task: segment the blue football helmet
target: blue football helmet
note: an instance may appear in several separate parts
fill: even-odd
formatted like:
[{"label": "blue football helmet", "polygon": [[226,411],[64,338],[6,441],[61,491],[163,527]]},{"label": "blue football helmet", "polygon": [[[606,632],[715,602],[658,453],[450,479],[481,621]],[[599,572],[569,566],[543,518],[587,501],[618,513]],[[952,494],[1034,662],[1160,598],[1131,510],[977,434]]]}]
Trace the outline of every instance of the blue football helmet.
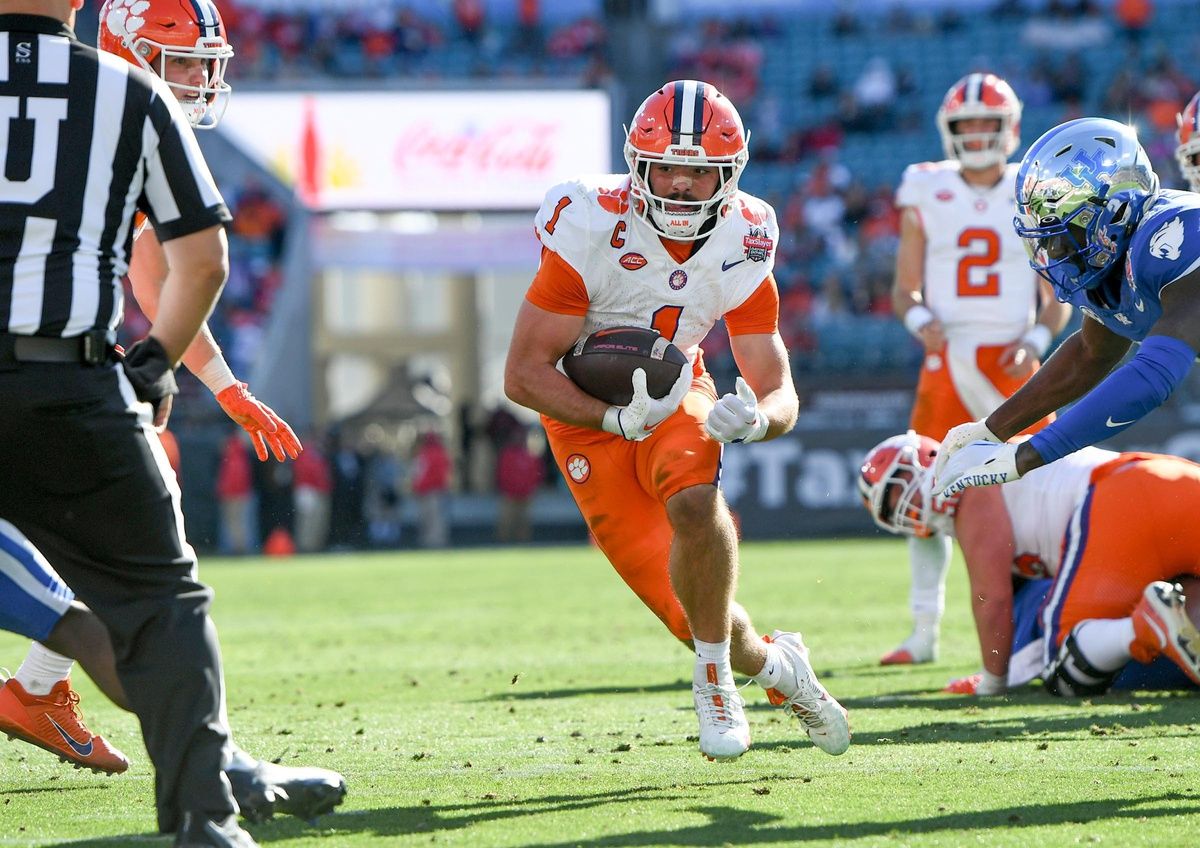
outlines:
[{"label": "blue football helmet", "polygon": [[1148,200],[1158,192],[1159,182],[1133,128],[1108,119],[1085,118],[1068,121],[1042,135],[1025,154],[1018,171],[1016,186],[1017,215],[1013,223],[1029,254],[1031,267],[1052,285],[1058,298],[1065,302],[1075,291],[1096,288],[1108,272],[1121,260]]}]

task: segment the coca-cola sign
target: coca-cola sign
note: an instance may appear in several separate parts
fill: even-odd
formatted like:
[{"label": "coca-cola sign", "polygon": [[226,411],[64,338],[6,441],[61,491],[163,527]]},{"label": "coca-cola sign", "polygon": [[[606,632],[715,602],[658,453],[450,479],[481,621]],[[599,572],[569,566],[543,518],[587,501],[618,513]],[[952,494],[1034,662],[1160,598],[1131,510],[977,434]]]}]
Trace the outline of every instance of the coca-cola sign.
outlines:
[{"label": "coca-cola sign", "polygon": [[221,130],[246,153],[291,184],[311,207],[321,209],[535,209],[552,184],[579,174],[611,170],[609,102],[605,92],[536,92],[346,93],[241,93],[221,124]]}]

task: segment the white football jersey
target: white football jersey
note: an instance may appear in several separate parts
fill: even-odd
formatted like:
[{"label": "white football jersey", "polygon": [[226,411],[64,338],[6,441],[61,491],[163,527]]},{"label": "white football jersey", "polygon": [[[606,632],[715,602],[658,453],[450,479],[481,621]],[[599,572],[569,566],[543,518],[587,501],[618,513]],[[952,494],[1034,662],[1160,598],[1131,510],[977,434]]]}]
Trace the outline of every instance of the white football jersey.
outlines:
[{"label": "white football jersey", "polygon": [[1118,453],[1094,447],[1086,447],[1055,462],[1039,467],[1017,480],[1003,485],[1001,491],[1010,517],[1017,560],[1013,570],[1025,577],[1053,576],[1057,574],[1061,561],[1063,539],[1072,516],[1085,495],[1095,468],[1117,457]]},{"label": "white football jersey", "polygon": [[545,247],[555,252],[581,276],[590,300],[581,339],[601,328],[622,325],[652,327],[671,340],[695,363],[698,345],[722,316],[746,302],[773,270],[778,233],[775,211],[768,203],[739,191],[727,218],[687,260],[677,263],[660,240],[658,231],[629,212],[628,175],[618,174],[583,178],[556,185],[548,191],[535,220],[536,234]]},{"label": "white football jersey", "polygon": [[1001,180],[988,190],[970,186],[961,178],[961,165],[955,160],[914,164],[906,168],[896,195],[897,207],[914,207],[920,215],[926,240],[923,301],[944,325],[949,344],[1005,345],[1018,339],[1035,321],[1038,298],[1038,279],[1012,223],[1016,213],[1014,187],[1019,163],[1009,163]]}]

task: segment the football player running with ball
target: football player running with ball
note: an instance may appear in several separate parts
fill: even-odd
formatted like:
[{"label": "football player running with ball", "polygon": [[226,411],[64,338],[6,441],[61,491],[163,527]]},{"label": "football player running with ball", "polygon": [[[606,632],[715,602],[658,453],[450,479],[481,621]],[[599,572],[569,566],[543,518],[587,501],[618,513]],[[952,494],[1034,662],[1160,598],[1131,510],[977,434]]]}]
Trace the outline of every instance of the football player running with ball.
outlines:
[{"label": "football player running with ball", "polygon": [[[567,182],[551,188],[535,220],[542,249],[541,264],[518,315],[506,368],[505,387],[509,398],[541,413],[555,459],[597,543],[622,578],[678,639],[695,648],[693,690],[701,752],[711,759],[732,760],[749,749],[750,733],[733,672],[754,676],[773,702],[800,719],[813,742],[829,754],[843,754],[851,740],[845,711],[817,681],[799,633],[776,631],[771,637],[758,637],[745,610],[734,601],[739,564],[736,527],[718,486],[723,445],[778,437],[792,429],[799,409],[786,351],[778,332],[778,294],[772,271],[778,231],[772,207],[738,190],[738,179],[748,160],[747,135],[734,105],[709,83],[683,79],[669,83],[643,101],[628,129],[625,152],[629,173]],[[580,391],[555,365],[570,348],[596,330],[617,325],[650,326],[675,343],[691,363],[665,398],[650,398],[635,374],[633,401],[623,409]],[[739,371],[736,393],[718,398],[698,345],[719,319],[724,318]]]},{"label": "football player running with ball", "polygon": [[[1200,195],[1159,189],[1159,181],[1132,127],[1105,119],[1084,117],[1047,131],[1027,152],[1017,176],[1018,215],[1013,225],[1026,243],[1034,269],[1051,282],[1059,299],[1077,306],[1086,316],[1082,326],[1025,386],[985,419],[956,427],[945,437],[937,460],[935,490],[950,495],[969,487],[1002,484],[1087,446],[1119,434],[1164,402],[1189,372],[1200,347]],[[1037,419],[1077,400],[1057,421],[1020,445],[1002,443]],[[1127,364],[1115,368],[1135,340],[1141,345]]]},{"label": "football player running with ball", "polygon": [[[1069,317],[1071,308],[1057,302],[1050,287],[1029,268],[1023,245],[1010,226],[1015,207],[1013,188],[1017,165],[1007,161],[1019,147],[1021,104],[1008,82],[992,74],[972,73],[957,82],[947,91],[936,117],[946,159],[907,167],[895,197],[901,213],[901,231],[893,289],[894,311],[926,350],[909,424],[913,430],[939,440],[954,426],[987,415],[1028,380]],[[938,531],[926,537],[909,537],[911,636],[880,660],[885,665],[929,662],[936,659],[946,576],[951,558],[951,539]],[[1025,430],[1034,433],[1053,419],[1051,414]]]}]

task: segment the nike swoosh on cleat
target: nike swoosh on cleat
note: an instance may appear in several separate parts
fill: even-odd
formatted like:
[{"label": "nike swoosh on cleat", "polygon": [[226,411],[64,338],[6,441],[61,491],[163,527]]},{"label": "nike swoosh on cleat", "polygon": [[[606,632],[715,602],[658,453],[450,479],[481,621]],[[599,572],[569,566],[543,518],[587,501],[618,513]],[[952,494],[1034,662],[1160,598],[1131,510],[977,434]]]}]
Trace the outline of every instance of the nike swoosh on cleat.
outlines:
[{"label": "nike swoosh on cleat", "polygon": [[746,261],[746,259],[741,259],[733,262],[725,261],[722,262],[722,271],[724,272]]},{"label": "nike swoosh on cleat", "polygon": [[73,739],[53,718],[46,716],[50,722],[60,734],[72,750],[81,757],[89,757],[93,752],[93,743],[90,739],[86,744],[82,744]]},{"label": "nike swoosh on cleat", "polygon": [[1115,428],[1127,425],[1133,423],[1137,419],[1133,419],[1126,421],[1114,421],[1110,415],[1106,421],[1106,426],[1110,428]]}]

